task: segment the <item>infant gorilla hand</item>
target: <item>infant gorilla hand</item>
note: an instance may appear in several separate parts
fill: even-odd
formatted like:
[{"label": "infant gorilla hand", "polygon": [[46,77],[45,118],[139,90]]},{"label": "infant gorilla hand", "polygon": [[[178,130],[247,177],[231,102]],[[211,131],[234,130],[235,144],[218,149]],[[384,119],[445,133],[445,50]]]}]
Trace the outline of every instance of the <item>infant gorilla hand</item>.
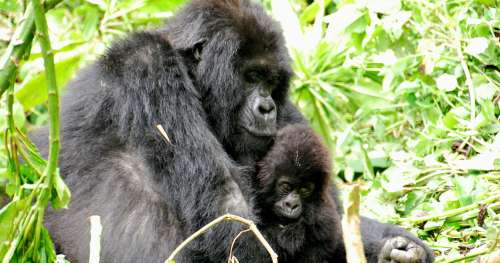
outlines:
[{"label": "infant gorilla hand", "polygon": [[426,251],[423,247],[407,238],[402,236],[398,236],[386,240],[381,251],[380,251],[378,263],[396,263],[394,262],[403,263],[423,263],[428,262],[428,257]]}]

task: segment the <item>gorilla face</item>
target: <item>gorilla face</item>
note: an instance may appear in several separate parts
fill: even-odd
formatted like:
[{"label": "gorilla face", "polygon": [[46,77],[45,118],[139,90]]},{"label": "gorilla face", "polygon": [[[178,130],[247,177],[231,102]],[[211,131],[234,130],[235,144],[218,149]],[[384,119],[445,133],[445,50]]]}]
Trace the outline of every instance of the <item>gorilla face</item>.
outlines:
[{"label": "gorilla face", "polygon": [[270,61],[266,59],[257,59],[253,60],[248,60],[242,68],[240,74],[242,81],[243,88],[246,94],[244,98],[239,112],[240,126],[245,132],[254,137],[271,137],[275,136],[277,129],[277,120],[278,108],[280,104],[276,102],[285,99],[278,96],[286,92],[280,92],[280,89],[286,89],[288,76],[285,70],[280,70]]},{"label": "gorilla face", "polygon": [[294,181],[292,177],[281,177],[276,186],[274,194],[277,198],[273,206],[273,210],[276,215],[283,218],[290,219],[298,219],[302,214],[304,204],[308,205],[307,202],[303,202],[313,193],[314,187],[314,183],[310,182],[295,184],[292,182]]},{"label": "gorilla face", "polygon": [[[284,113],[280,110],[286,101],[289,80],[292,73],[287,52],[279,25],[268,16],[261,7],[249,1],[197,1],[197,5],[189,6],[181,12],[186,12],[186,16],[179,16],[180,20],[170,21],[169,25],[175,28],[177,24],[182,25],[183,30],[168,30],[168,37],[176,49],[193,51],[187,55],[186,63],[192,79],[199,92],[208,121],[214,132],[229,154],[240,161],[239,157],[263,154],[274,138],[279,121]],[[214,21],[214,17],[221,18]]]}]

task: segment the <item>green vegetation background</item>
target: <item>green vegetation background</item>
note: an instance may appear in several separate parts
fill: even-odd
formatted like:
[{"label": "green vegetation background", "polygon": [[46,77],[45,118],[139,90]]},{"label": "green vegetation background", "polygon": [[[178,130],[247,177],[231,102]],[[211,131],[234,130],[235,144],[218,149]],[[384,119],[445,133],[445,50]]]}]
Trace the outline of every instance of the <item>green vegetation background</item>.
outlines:
[{"label": "green vegetation background", "polygon": [[[357,181],[362,185],[362,214],[387,222],[400,224],[426,241],[435,251],[440,262],[468,261],[500,249],[500,9],[498,0],[461,0],[435,1],[419,0],[308,0],[261,0],[272,15],[282,23],[296,73],[291,90],[292,99],[328,143],[334,157],[334,175],[340,186]],[[50,38],[55,54],[58,87],[64,92],[64,86],[79,69],[104,52],[111,41],[133,30],[157,26],[182,4],[183,0],[74,0],[66,1],[47,13]],[[16,127],[26,132],[47,123],[47,94],[42,55],[36,43],[31,49],[31,55],[22,63],[15,83],[14,118]],[[7,156],[6,141],[0,141],[0,189],[6,196],[15,197],[17,192],[34,193],[36,179],[30,170],[21,168],[20,178],[14,178]],[[23,14],[23,1],[0,0],[0,55],[4,52]],[[0,258],[5,256],[13,238],[12,225],[20,220],[23,211],[33,209],[30,203],[4,206],[0,211]],[[46,233],[42,231],[42,238],[33,240],[41,250],[29,252],[31,242],[26,243],[26,249],[17,249],[11,262],[40,258],[52,260],[55,256]],[[6,100],[2,98],[0,105],[0,134],[3,138],[8,126]],[[62,182],[55,188],[61,198],[59,206],[63,206],[69,197]],[[36,253],[30,257],[24,253]]]}]

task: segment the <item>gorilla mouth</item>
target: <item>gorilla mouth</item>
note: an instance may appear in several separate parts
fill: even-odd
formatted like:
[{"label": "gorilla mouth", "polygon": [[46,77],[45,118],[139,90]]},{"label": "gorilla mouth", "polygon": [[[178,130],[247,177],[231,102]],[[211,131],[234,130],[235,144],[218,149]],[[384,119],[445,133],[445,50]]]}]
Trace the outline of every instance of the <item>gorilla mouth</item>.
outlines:
[{"label": "gorilla mouth", "polygon": [[256,137],[273,137],[276,135],[276,131],[277,132],[275,127],[259,128],[252,126],[243,125],[242,128],[252,135]]},{"label": "gorilla mouth", "polygon": [[282,224],[288,224],[296,222],[301,218],[302,212],[302,208],[296,209],[295,210],[285,209],[279,206],[274,206],[273,209],[274,214],[278,216]]}]

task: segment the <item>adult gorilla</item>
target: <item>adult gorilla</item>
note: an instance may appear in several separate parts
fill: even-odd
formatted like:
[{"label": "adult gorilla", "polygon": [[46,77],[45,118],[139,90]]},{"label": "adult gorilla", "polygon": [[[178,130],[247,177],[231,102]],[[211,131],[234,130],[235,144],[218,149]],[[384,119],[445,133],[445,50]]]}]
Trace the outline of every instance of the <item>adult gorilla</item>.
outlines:
[{"label": "adult gorilla", "polygon": [[[287,88],[291,72],[280,29],[264,12],[260,7],[243,0],[196,0],[188,4],[160,31],[135,33],[113,45],[102,58],[82,71],[70,85],[62,103],[62,146],[60,169],[73,194],[73,199],[68,210],[47,213],[47,225],[59,250],[73,262],[88,262],[88,216],[96,214],[101,216],[103,226],[101,262],[162,262],[184,238],[213,219],[227,212],[255,220],[250,197],[242,192],[247,188],[241,181],[242,174],[233,159],[243,162],[260,156],[266,151],[277,129],[288,123],[302,122],[303,118],[287,99]],[[373,226],[366,242],[368,256],[375,261],[380,253],[390,259],[394,248],[402,262],[425,259],[421,243],[418,239],[393,227],[369,221]],[[221,262],[225,260],[232,240],[243,228],[235,222],[218,226],[190,244],[175,261],[180,262]],[[239,243],[236,255],[241,262],[264,262],[268,260],[264,251],[253,238],[244,238]],[[33,137],[45,153],[47,149],[46,132],[41,131]],[[155,127],[162,124],[170,139],[163,138]],[[383,241],[394,236],[405,236],[402,242]],[[421,246],[401,246],[409,242]]]}]

